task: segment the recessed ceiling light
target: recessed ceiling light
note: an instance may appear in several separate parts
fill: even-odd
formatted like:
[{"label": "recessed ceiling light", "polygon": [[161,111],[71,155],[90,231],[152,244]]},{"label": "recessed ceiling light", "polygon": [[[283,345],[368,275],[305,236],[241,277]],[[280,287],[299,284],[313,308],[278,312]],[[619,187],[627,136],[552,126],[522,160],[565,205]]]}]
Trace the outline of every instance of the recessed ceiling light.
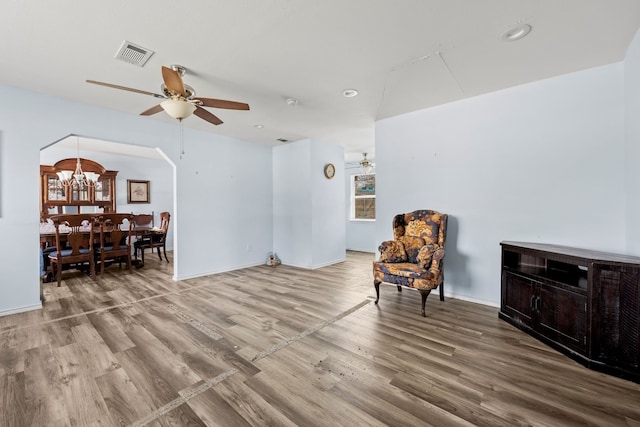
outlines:
[{"label": "recessed ceiling light", "polygon": [[344,97],[350,98],[353,97],[357,96],[359,92],[355,89],[344,89],[342,93]]},{"label": "recessed ceiling light", "polygon": [[532,28],[529,24],[523,24],[514,27],[506,31],[500,36],[503,41],[514,41],[519,40],[523,38],[531,32]]},{"label": "recessed ceiling light", "polygon": [[255,124],[254,127],[258,129],[260,129],[264,128],[264,125],[260,124]]},{"label": "recessed ceiling light", "polygon": [[287,105],[294,107],[297,106],[297,105],[299,102],[297,99],[293,98],[287,98],[286,101]]}]

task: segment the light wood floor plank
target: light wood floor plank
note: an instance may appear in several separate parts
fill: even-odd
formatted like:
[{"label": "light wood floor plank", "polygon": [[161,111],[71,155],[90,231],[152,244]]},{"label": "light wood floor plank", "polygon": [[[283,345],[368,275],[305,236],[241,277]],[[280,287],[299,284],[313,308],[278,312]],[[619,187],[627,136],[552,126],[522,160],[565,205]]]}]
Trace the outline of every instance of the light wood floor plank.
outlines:
[{"label": "light wood floor plank", "polygon": [[420,317],[420,293],[382,286],[380,304],[375,306],[371,270],[372,254],[348,252],[346,261],[314,271],[285,266],[259,266],[177,282],[172,280],[172,265],[149,255],[143,268],[128,270],[112,266],[94,282],[82,272],[64,271],[62,286],[44,284],[45,301],[43,310],[0,317],[0,426],[181,426],[185,425],[250,426],[473,426],[640,426],[640,385],[590,370],[497,318],[498,309],[449,298],[441,302],[435,293],[427,302],[427,318]]}]

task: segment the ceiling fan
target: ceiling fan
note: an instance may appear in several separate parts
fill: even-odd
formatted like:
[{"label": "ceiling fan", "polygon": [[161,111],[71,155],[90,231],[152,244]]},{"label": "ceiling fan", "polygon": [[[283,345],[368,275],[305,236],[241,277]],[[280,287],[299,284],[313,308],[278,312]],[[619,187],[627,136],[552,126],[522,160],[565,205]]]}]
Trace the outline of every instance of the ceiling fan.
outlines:
[{"label": "ceiling fan", "polygon": [[367,157],[367,153],[363,153],[363,159],[358,162],[353,164],[352,166],[348,166],[347,169],[361,168],[362,172],[362,173],[366,174],[370,173],[373,168],[375,167],[375,163],[371,162]]},{"label": "ceiling fan", "polygon": [[168,115],[181,121],[193,114],[210,123],[218,125],[224,122],[203,107],[217,108],[237,110],[250,110],[249,105],[245,103],[211,98],[196,97],[195,91],[191,86],[184,84],[182,77],[186,74],[186,68],[179,65],[171,65],[171,67],[162,66],[162,76],[164,82],[161,86],[161,94],[154,93],[142,90],[91,80],[86,80],[87,83],[148,95],[165,100],[160,103],[144,111],[139,115],[149,116],[164,110]]}]

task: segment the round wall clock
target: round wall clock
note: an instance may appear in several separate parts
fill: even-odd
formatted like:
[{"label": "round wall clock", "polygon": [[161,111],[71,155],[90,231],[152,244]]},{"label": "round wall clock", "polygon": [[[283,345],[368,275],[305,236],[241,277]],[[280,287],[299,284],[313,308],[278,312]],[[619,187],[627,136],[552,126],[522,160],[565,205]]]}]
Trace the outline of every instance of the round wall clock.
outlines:
[{"label": "round wall clock", "polygon": [[335,175],[335,166],[331,163],[329,163],[325,165],[324,170],[324,174],[327,179],[332,179]]}]

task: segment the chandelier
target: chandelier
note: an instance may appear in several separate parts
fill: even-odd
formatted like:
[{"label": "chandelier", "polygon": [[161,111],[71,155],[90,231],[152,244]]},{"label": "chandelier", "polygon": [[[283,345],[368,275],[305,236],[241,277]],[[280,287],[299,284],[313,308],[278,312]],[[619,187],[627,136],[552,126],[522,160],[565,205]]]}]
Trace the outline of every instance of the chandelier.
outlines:
[{"label": "chandelier", "polygon": [[64,170],[57,173],[58,178],[62,184],[66,187],[72,186],[82,188],[95,185],[100,176],[99,174],[92,172],[83,172],[81,165],[79,154],[79,137],[76,137],[77,141],[77,158],[75,171],[68,170]]}]

